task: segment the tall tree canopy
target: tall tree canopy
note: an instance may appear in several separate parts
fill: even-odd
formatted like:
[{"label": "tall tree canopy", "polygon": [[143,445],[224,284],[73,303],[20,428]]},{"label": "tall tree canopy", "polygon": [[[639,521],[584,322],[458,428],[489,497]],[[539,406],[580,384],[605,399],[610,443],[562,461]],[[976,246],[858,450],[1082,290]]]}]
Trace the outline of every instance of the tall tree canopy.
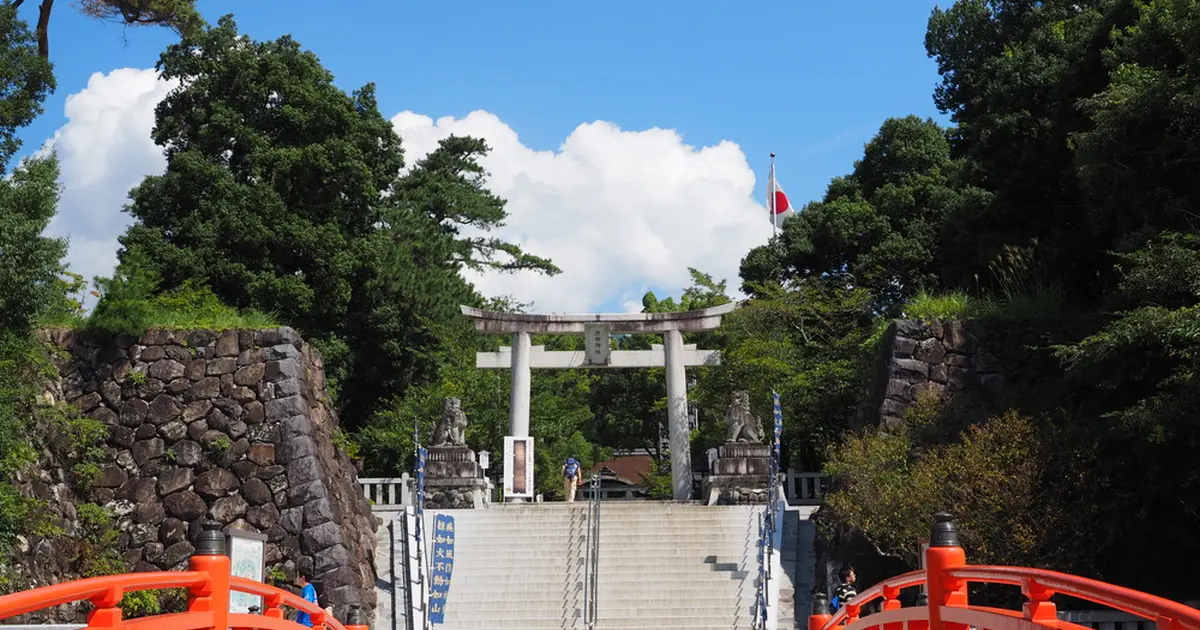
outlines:
[{"label": "tall tree canopy", "polygon": [[479,160],[489,149],[481,140],[451,137],[402,176],[404,157],[400,139],[378,110],[372,84],[346,95],[317,58],[289,37],[258,43],[238,34],[233,18],[226,16],[216,25],[169,47],[157,65],[164,78],[182,81],[158,106],[153,137],[167,155],[166,173],[148,178],[132,191],[128,210],[137,221],[122,238],[122,264],[141,262],[166,290],[191,281],[207,285],[230,306],[273,313],[324,346],[341,390],[343,411],[352,426],[366,420],[382,398],[402,394],[409,385],[436,378],[438,337],[449,327],[460,326],[456,305],[479,300],[458,271],[470,265],[557,272],[553,265],[501,240],[480,236],[504,221],[503,202],[487,191]]},{"label": "tall tree canopy", "polygon": [[0,36],[6,44],[0,50],[0,100],[4,105],[0,110],[0,174],[6,171],[9,162],[22,145],[16,133],[42,113],[44,100],[55,87],[51,64],[38,54],[35,37],[26,23],[19,17],[15,6],[0,3]]},{"label": "tall tree canopy", "polygon": [[63,270],[61,260],[66,252],[66,240],[43,236],[44,231],[55,214],[59,196],[57,159],[52,155],[28,160],[16,169],[10,178],[0,179],[0,343],[4,343],[7,333],[27,333],[61,293],[58,279]]},{"label": "tall tree canopy", "polygon": [[786,284],[807,277],[834,277],[871,291],[877,309],[890,313],[920,289],[935,287],[946,277],[958,281],[959,257],[965,253],[951,240],[949,251],[943,251],[943,227],[963,220],[988,200],[985,191],[969,186],[961,186],[963,162],[952,159],[946,133],[934,121],[910,116],[887,120],[871,141],[850,175],[833,180],[823,200],[806,205],[801,213],[785,222],[781,233],[772,243],[749,252],[742,264],[743,290],[754,294],[757,284]]},{"label": "tall tree canopy", "polygon": [[[829,469],[840,483],[824,514],[863,532],[887,554],[908,558],[914,517],[951,502],[962,515],[964,538],[995,561],[1051,565],[1186,600],[1198,593],[1200,547],[1184,533],[1200,527],[1199,469],[1188,453],[1197,446],[1196,403],[1197,274],[1198,136],[1200,5],[1194,0],[960,0],[931,14],[925,44],[943,76],[933,100],[955,123],[944,133],[913,118],[886,121],[850,175],[833,180],[824,199],[788,221],[777,240],[748,254],[742,265],[743,286],[756,297],[746,311],[759,308],[779,285],[792,297],[807,283],[824,282],[836,296],[867,291],[873,313],[955,319],[984,314],[983,329],[1004,336],[1008,385],[986,397],[959,396],[937,411],[918,409],[896,428],[827,436]],[[785,325],[765,323],[754,334],[764,340],[761,365],[796,374],[806,365],[833,367],[836,360],[799,354],[775,364],[768,360],[791,334]],[[827,407],[826,427],[846,420],[850,408],[828,406],[869,369],[862,363],[845,373],[828,372],[815,399]],[[1166,555],[1141,533],[1152,528],[1177,543]],[[876,327],[863,349],[885,338]],[[729,367],[740,366],[731,339]]]}]

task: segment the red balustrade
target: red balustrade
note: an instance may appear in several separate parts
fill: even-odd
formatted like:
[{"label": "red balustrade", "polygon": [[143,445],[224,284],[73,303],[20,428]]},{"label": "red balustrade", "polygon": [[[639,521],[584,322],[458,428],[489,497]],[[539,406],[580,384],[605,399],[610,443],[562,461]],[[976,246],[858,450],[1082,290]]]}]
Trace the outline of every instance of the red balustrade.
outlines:
[{"label": "red balustrade", "polygon": [[[807,630],[1035,630],[1048,628],[1060,630],[1091,630],[1086,627],[1059,620],[1055,603],[1050,600],[1056,594],[1065,595],[1131,614],[1155,622],[1158,630],[1200,630],[1200,610],[1163,598],[1094,580],[1048,570],[1018,567],[969,565],[950,515],[941,512],[935,518],[930,545],[925,554],[925,570],[909,573],[886,580],[857,595],[831,616],[825,594],[815,595]],[[1026,601],[1021,611],[1016,611],[969,605],[967,587],[968,583],[981,583],[1020,586]],[[900,590],[919,586],[925,588],[915,607],[901,607]],[[880,612],[862,617],[863,607],[881,600]]]},{"label": "red balustrade", "polygon": [[[313,630],[369,630],[361,610],[356,607],[352,608],[346,623],[339,622],[318,605],[285,590],[247,579],[231,575],[230,559],[225,553],[225,540],[216,523],[206,523],[196,543],[197,552],[190,559],[188,571],[148,572],[91,578],[43,587],[0,597],[0,620],[64,604],[88,600],[93,607],[87,618],[87,630],[303,630],[307,627],[285,619],[284,605],[310,615]],[[124,619],[119,605],[127,592],[185,587],[189,594],[187,611],[128,620]],[[233,590],[263,597],[264,609],[261,614],[229,613],[230,594]]]}]

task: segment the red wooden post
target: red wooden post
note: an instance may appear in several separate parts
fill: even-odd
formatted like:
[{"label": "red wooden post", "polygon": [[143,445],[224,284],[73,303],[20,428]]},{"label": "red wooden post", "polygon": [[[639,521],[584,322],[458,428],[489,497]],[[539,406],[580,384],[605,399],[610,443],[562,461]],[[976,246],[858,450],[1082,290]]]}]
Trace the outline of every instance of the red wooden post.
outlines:
[{"label": "red wooden post", "polygon": [[902,608],[901,603],[899,599],[900,589],[896,587],[885,584],[882,589],[883,597],[882,611],[898,610]]},{"label": "red wooden post", "polygon": [[[1027,600],[1023,605],[1022,610],[1025,618],[1041,625],[1051,625],[1058,621],[1056,605],[1050,599],[1054,594],[1054,592],[1040,585],[1033,578],[1023,582],[1022,591]],[[1168,626],[1159,626],[1164,629]]]},{"label": "red wooden post", "polygon": [[968,605],[967,582],[949,577],[944,573],[948,569],[966,566],[966,556],[959,540],[957,530],[952,520],[953,516],[945,512],[941,512],[935,515],[935,522],[932,528],[930,545],[926,552],[925,558],[928,601],[929,630],[967,630],[964,624],[942,623],[941,606],[965,607]]},{"label": "red wooden post", "polygon": [[123,596],[123,589],[119,587],[114,587],[107,590],[101,595],[94,597],[90,600],[94,607],[87,617],[89,630],[120,630],[122,622],[122,611],[119,606]]},{"label": "red wooden post", "polygon": [[204,587],[190,590],[188,612],[213,612],[214,630],[223,630],[229,627],[228,618],[229,614],[231,563],[226,553],[225,535],[221,532],[219,523],[209,521],[202,524],[203,530],[197,538],[195,546],[196,550],[189,561],[189,568],[193,571],[200,571],[208,573],[209,581]]},{"label": "red wooden post", "polygon": [[274,593],[267,595],[264,599],[265,609],[263,615],[268,618],[279,619],[284,619],[283,600],[282,594],[278,593]]}]

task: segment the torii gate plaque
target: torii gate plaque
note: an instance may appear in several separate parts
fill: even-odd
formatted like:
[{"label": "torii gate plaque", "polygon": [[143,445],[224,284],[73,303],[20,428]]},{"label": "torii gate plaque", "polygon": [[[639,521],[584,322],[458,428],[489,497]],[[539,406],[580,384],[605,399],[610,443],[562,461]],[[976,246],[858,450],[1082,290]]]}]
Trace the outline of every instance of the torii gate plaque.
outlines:
[{"label": "torii gate plaque", "polygon": [[[461,312],[472,319],[476,328],[482,332],[513,335],[512,347],[501,347],[499,352],[479,352],[476,357],[476,367],[487,369],[512,369],[510,403],[510,436],[529,437],[531,368],[567,369],[572,368],[666,368],[673,497],[677,501],[691,498],[692,473],[689,437],[685,366],[719,365],[721,355],[715,350],[699,350],[692,344],[684,346],[681,333],[717,330],[723,317],[735,308],[735,304],[729,304],[694,311],[665,313],[563,315],[498,313],[461,305]],[[546,351],[544,346],[530,347],[530,334],[582,334],[585,338],[585,351]],[[609,340],[612,334],[663,334],[665,344],[652,346],[651,350],[612,351]]]}]

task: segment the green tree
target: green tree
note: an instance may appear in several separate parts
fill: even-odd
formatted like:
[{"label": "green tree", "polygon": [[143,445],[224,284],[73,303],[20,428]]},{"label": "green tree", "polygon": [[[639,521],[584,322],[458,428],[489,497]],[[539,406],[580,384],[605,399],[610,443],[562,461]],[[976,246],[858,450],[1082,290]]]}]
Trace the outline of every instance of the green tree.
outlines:
[{"label": "green tree", "polygon": [[889,312],[923,288],[934,287],[945,281],[956,282],[959,256],[974,254],[957,250],[942,252],[943,227],[987,202],[986,192],[961,184],[963,162],[952,160],[945,131],[931,120],[911,116],[886,120],[849,176],[834,179],[822,201],[808,204],[798,216],[784,223],[782,232],[772,243],[750,251],[742,263],[743,290],[751,292],[754,284],[783,284],[811,277],[838,277],[845,283],[871,290],[876,309]]},{"label": "green tree", "polygon": [[779,391],[784,418],[783,447],[784,464],[803,470],[819,470],[827,447],[836,442],[855,417],[860,391],[864,380],[863,369],[871,353],[863,347],[873,328],[870,295],[865,289],[845,289],[818,279],[805,279],[791,289],[759,287],[760,298],[750,300],[726,318],[722,328],[722,363],[701,374],[696,401],[717,413],[704,447],[713,447],[725,439],[719,420],[735,391],[743,389],[750,391],[752,407],[767,427],[771,422],[771,390]]},{"label": "green tree", "polygon": [[823,525],[827,530],[848,527],[865,533],[883,554],[899,558],[915,569],[918,565],[916,541],[926,537],[929,514],[952,508],[973,562],[981,564],[1010,564],[1026,566],[1064,566],[1069,548],[1059,544],[1070,513],[1054,496],[1044,468],[1048,456],[1054,456],[1044,433],[1032,419],[1012,411],[986,419],[945,442],[928,440],[926,435],[938,420],[939,402],[926,397],[910,410],[903,426],[851,435],[833,452],[825,471],[835,478],[837,489],[825,500]]},{"label": "green tree", "polygon": [[[1079,505],[1090,522],[1107,522],[1106,514],[1120,513],[1130,515],[1118,523],[1107,523],[1093,538],[1101,573],[1121,577],[1136,587],[1186,598],[1200,582],[1192,567],[1200,560],[1200,545],[1182,533],[1200,526],[1200,468],[1192,454],[1200,447],[1200,424],[1194,412],[1200,400],[1200,238],[1194,234],[1166,233],[1138,251],[1121,256],[1119,291],[1107,305],[1120,313],[1102,329],[1077,344],[1059,347],[1058,354],[1066,363],[1075,394],[1081,402],[1077,414],[1088,439],[1094,441],[1097,456],[1093,465],[1082,471],[1088,483],[1104,488],[1103,500]],[[1167,556],[1156,552],[1157,544],[1137,534],[1152,526],[1163,538],[1180,541]]]},{"label": "green tree", "polygon": [[14,170],[11,177],[0,180],[0,340],[9,335],[23,335],[31,329],[37,318],[57,303],[62,296],[62,285],[57,281],[64,269],[60,261],[65,254],[67,245],[65,240],[45,237],[43,233],[56,212],[59,195],[57,158],[50,155],[27,160]]},{"label": "green tree", "polygon": [[43,112],[43,101],[55,87],[55,83],[50,62],[38,55],[35,37],[26,23],[18,17],[17,7],[10,4],[0,4],[0,34],[5,44],[0,50],[0,101],[5,104],[0,110],[0,173],[6,172],[10,160],[20,148],[21,143],[17,136],[17,131],[29,124]]},{"label": "green tree", "polygon": [[313,54],[288,37],[260,44],[238,34],[233,18],[225,17],[216,25],[169,47],[157,65],[164,78],[183,82],[158,105],[153,138],[167,153],[166,173],[148,178],[132,191],[128,210],[137,221],[122,238],[121,264],[138,259],[161,281],[159,290],[168,291],[189,281],[210,287],[221,300],[238,309],[271,312],[318,343],[327,354],[343,415],[350,426],[361,426],[385,399],[437,377],[439,339],[458,320],[457,304],[475,304],[480,299],[458,273],[463,267],[485,265],[504,268],[556,271],[552,265],[502,241],[459,234],[464,227],[483,233],[503,222],[503,202],[487,191],[479,160],[488,148],[478,140],[450,137],[402,178],[403,154],[399,137],[378,110],[371,84],[347,96]]},{"label": "green tree", "polygon": [[934,103],[956,123],[950,138],[955,156],[969,159],[968,181],[995,194],[991,202],[960,220],[954,229],[960,255],[956,261],[967,279],[977,276],[983,285],[991,280],[986,268],[1006,245],[1021,246],[1036,238],[1041,244],[1040,264],[1053,271],[1060,285],[1067,287],[1077,302],[1093,306],[1109,280],[1106,235],[1094,231],[1074,167],[1072,135],[1092,126],[1078,102],[1103,90],[1108,81],[1103,62],[1110,32],[1129,23],[1136,13],[1126,0],[1050,0],[1042,2],[1011,0],[962,0],[945,9],[934,9],[924,44],[936,61],[943,80],[934,93]]},{"label": "green tree", "polygon": [[1108,246],[1127,252],[1140,248],[1147,236],[1161,230],[1195,230],[1198,224],[1194,208],[1200,207],[1200,194],[1191,182],[1200,162],[1200,127],[1196,102],[1200,102],[1200,53],[1193,44],[1200,36],[1200,8],[1194,0],[1160,0],[1130,3],[1137,11],[1133,24],[1114,30],[1112,46],[1104,57],[1111,81],[1104,89],[1080,102],[1092,125],[1074,134],[1075,161],[1081,185],[1093,210],[1087,221]]}]

